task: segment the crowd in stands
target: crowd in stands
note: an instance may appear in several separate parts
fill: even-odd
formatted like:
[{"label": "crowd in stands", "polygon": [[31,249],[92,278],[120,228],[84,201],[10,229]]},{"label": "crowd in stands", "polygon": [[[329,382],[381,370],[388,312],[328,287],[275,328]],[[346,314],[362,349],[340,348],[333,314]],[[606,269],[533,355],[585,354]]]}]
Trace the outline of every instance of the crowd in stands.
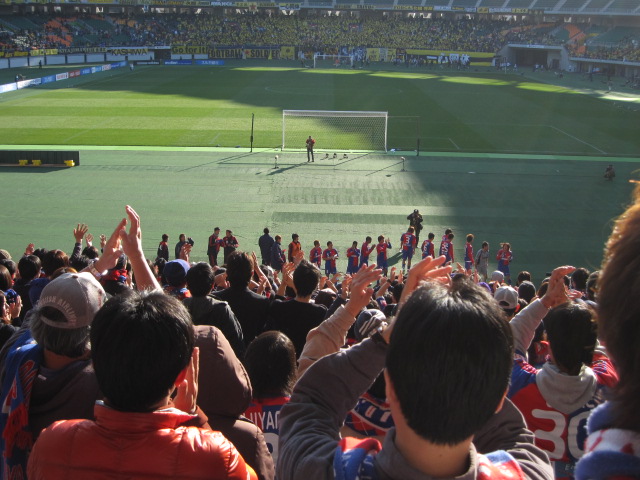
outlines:
[{"label": "crowd in stands", "polygon": [[202,14],[153,14],[132,16],[86,15],[75,17],[37,17],[27,26],[22,22],[11,23],[11,17],[0,19],[0,24],[6,28],[0,33],[0,46],[5,50],[28,50],[36,48],[80,47],[184,45],[207,46],[270,46],[291,45],[301,47],[308,51],[331,53],[341,47],[376,47],[385,48],[449,50],[476,52],[496,52],[509,43],[556,45],[566,45],[574,56],[635,61],[640,57],[640,50],[637,46],[637,38],[627,38],[608,47],[593,48],[585,46],[583,29],[571,23],[573,37],[568,40],[556,32],[567,30],[562,23],[529,24],[522,22],[481,19],[466,19],[454,20],[442,18],[415,18],[397,15],[353,17],[346,15],[318,15],[314,16],[288,15],[250,12],[246,13]]},{"label": "crowd in stands", "polygon": [[499,479],[640,479],[640,418],[636,403],[640,397],[637,271],[640,242],[640,186],[633,205],[618,219],[606,249],[602,272],[560,265],[536,287],[525,270],[510,278],[514,253],[506,242],[494,254],[498,269],[491,273],[489,243],[475,249],[470,233],[456,263],[453,231],[447,229],[441,239],[431,232],[420,241],[423,219],[417,209],[407,217],[410,226],[400,235],[401,268],[386,269],[392,241],[382,235],[347,250],[348,274],[337,273],[334,245],[304,244],[295,232],[286,246],[266,228],[258,240],[259,254],[244,252],[232,231],[215,229],[206,246],[210,262],[191,263],[194,242],[182,233],[172,252],[168,235],[163,235],[154,260],[143,254],[141,219],[130,206],[110,236],[100,235],[98,246],[85,223],[72,228],[72,254],[28,245],[21,256],[0,249],[0,402],[0,428],[4,478],[221,478],[248,479],[355,478],[422,479],[432,478]]}]

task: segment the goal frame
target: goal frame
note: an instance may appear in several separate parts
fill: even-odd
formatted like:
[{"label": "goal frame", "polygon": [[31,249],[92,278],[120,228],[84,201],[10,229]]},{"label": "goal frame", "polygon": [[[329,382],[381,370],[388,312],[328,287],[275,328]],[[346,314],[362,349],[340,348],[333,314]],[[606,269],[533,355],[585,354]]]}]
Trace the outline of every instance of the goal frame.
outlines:
[{"label": "goal frame", "polygon": [[354,55],[330,54],[323,54],[315,53],[313,59],[313,69],[317,68],[317,59],[328,59],[332,58],[341,59],[349,59],[349,67],[353,67],[354,63]]},{"label": "goal frame", "polygon": [[[299,150],[300,146],[294,147],[287,147],[286,142],[286,121],[287,117],[329,118],[380,118],[384,119],[383,145],[383,149],[386,153],[388,149],[387,143],[388,139],[388,120],[389,116],[387,111],[346,111],[324,110],[283,110],[282,125],[282,141],[281,150]],[[331,147],[320,150],[359,151],[381,151],[372,147],[371,149],[354,148],[340,149]]]}]

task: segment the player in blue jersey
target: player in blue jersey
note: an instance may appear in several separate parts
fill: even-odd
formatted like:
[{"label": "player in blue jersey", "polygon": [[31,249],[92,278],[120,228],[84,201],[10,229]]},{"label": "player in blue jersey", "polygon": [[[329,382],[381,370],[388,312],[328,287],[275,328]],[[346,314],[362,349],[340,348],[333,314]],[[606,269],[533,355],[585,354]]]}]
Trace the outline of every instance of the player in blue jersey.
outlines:
[{"label": "player in blue jersey", "polygon": [[360,266],[364,265],[368,265],[369,257],[376,247],[376,246],[372,244],[372,238],[369,236],[367,236],[365,241],[362,245],[360,260]]},{"label": "player in blue jersey", "polygon": [[327,248],[323,252],[322,257],[325,262],[325,272],[327,276],[337,273],[336,264],[336,259],[338,258],[338,254],[337,249],[333,248],[333,244],[330,240],[327,243]]},{"label": "player in blue jersey", "polygon": [[473,266],[475,265],[472,242],[473,242],[474,236],[473,234],[468,234],[466,238],[465,251],[465,259],[464,257],[465,265],[465,272],[467,275],[471,275]]},{"label": "player in blue jersey", "polygon": [[383,276],[387,276],[388,269],[387,254],[387,250],[392,248],[391,243],[385,239],[384,235],[380,235],[378,238],[378,244],[376,245],[377,259],[377,267],[383,270]]},{"label": "player in blue jersey", "polygon": [[422,253],[422,257],[423,259],[427,257],[435,258],[435,247],[434,242],[435,234],[431,232],[428,235],[428,239],[424,241],[421,247]]},{"label": "player in blue jersey", "polygon": [[361,253],[360,249],[357,248],[358,242],[354,241],[351,248],[347,249],[347,263],[348,261],[347,272],[349,274],[354,274],[358,272],[359,266],[359,258]]}]

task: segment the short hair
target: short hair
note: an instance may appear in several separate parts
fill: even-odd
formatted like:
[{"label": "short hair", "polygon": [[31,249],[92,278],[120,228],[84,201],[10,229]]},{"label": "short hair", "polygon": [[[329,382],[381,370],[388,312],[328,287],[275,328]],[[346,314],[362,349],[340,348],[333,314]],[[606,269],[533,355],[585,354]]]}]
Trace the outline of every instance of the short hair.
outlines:
[{"label": "short hair", "polygon": [[295,347],[290,339],[284,334],[278,331],[268,331],[259,335],[249,344],[245,353],[244,364],[251,382],[254,397],[263,397],[277,395],[291,395],[297,376],[297,368]]},{"label": "short hair", "polygon": [[353,241],[352,244],[352,246],[357,246],[358,244],[358,242],[357,241]]},{"label": "short hair", "polygon": [[302,260],[296,268],[293,274],[293,281],[297,292],[297,296],[304,297],[311,295],[318,285],[321,275],[317,267],[306,260]]},{"label": "short hair", "polygon": [[99,250],[95,246],[91,245],[92,246],[87,246],[83,249],[82,254],[83,255],[87,256],[88,258],[93,259],[99,258],[100,254]]},{"label": "short hair", "polygon": [[[87,267],[92,263],[90,258],[84,254],[79,256],[73,256],[70,260],[70,267],[74,268],[76,271],[80,271]],[[61,267],[55,271],[57,271],[61,268],[69,268],[67,267]]]},{"label": "short hair", "polygon": [[453,233],[449,233],[447,236],[448,240],[452,240],[454,238],[454,234]]},{"label": "short hair", "polygon": [[450,228],[447,228],[444,233],[446,235],[448,235],[453,232],[452,231]]},{"label": "short hair", "polygon": [[263,230],[264,235],[265,234],[269,234],[270,231],[268,230],[270,229],[265,227]]},{"label": "short hair", "polygon": [[431,240],[433,240],[435,238],[435,234],[431,232],[428,235],[428,239]]},{"label": "short hair", "polygon": [[489,243],[486,241],[484,241],[481,246],[482,246],[483,249],[485,246],[489,246]]},{"label": "short hair", "polygon": [[314,240],[313,244],[315,245],[313,246],[319,246],[320,244],[319,240]]},{"label": "short hair", "polygon": [[326,243],[327,246],[333,245],[332,241],[327,241],[327,245]]},{"label": "short hair", "polygon": [[410,233],[414,233],[415,231],[414,227],[412,226],[410,226],[407,231]]},{"label": "short hair", "polygon": [[34,255],[26,255],[18,261],[18,270],[20,273],[20,277],[23,281],[27,282],[39,276],[42,269],[42,263],[40,260],[40,258]]},{"label": "short hair", "polygon": [[282,239],[281,235],[277,235],[279,234],[275,235],[274,239],[276,240],[274,241],[278,241]]},{"label": "short hair", "polygon": [[182,234],[179,234],[179,240],[182,241],[184,241],[181,239],[186,238],[186,235],[184,233],[180,233]]},{"label": "short hair", "polygon": [[202,297],[208,295],[212,290],[214,283],[215,275],[210,265],[205,262],[200,262],[188,269],[186,276],[187,287],[194,297]]},{"label": "short hair", "polygon": [[590,272],[585,268],[581,267],[576,269],[571,275],[571,280],[575,289],[582,291],[586,291],[586,287]]},{"label": "short hair", "polygon": [[455,445],[470,437],[482,427],[497,410],[509,384],[513,358],[513,337],[503,311],[485,289],[468,281],[457,281],[449,288],[433,282],[415,291],[399,313],[391,336],[386,362],[388,373],[399,401],[401,410],[410,428],[422,438],[439,445]]},{"label": "short hair", "polygon": [[162,237],[162,241],[166,242],[167,240],[168,242],[169,236],[167,234],[163,234]]},{"label": "short hair", "polygon": [[251,257],[246,253],[240,250],[236,250],[228,256],[226,265],[227,271],[227,279],[232,286],[239,287],[245,287],[249,284],[253,271],[253,263]]},{"label": "short hair", "polygon": [[70,266],[69,259],[66,253],[60,250],[50,250],[46,252],[42,260],[42,267],[48,277],[56,270],[61,267],[65,267]]},{"label": "short hair", "polygon": [[586,286],[586,293],[587,299],[592,301],[596,301],[596,297],[598,286],[598,282],[600,275],[600,271],[594,271],[589,275]]},{"label": "short hair", "polygon": [[214,229],[214,233],[216,231],[220,231],[220,227],[215,227]]},{"label": "short hair", "polygon": [[367,242],[371,242],[372,240],[373,239],[369,236],[367,236],[365,240]]},{"label": "short hair", "polygon": [[531,281],[531,276],[530,272],[526,271],[522,271],[518,273],[517,278],[517,284],[520,284],[525,281]]},{"label": "short hair", "polygon": [[474,235],[472,234],[468,234],[466,238],[467,243],[468,242],[472,242],[474,239]]},{"label": "short hair", "polygon": [[91,354],[97,381],[108,405],[121,411],[140,412],[151,411],[158,402],[168,395],[181,371],[189,364],[195,343],[194,330],[189,313],[182,303],[175,298],[158,291],[131,291],[112,298],[96,313],[91,330]]},{"label": "short hair", "polygon": [[17,265],[13,260],[9,259],[3,259],[1,260],[0,261],[0,265],[2,265],[6,267],[12,277],[16,274],[17,270]]},{"label": "short hair", "polygon": [[530,303],[532,299],[536,296],[536,290],[534,284],[529,281],[522,281],[518,287],[518,294],[519,298],[523,299]]},{"label": "short hair", "polygon": [[583,364],[588,366],[591,364],[597,338],[597,325],[594,311],[582,301],[562,304],[550,310],[544,318],[544,324],[554,361],[564,372],[570,375],[578,375]]},{"label": "short hair", "polygon": [[384,240],[385,236],[384,238],[384,235],[380,235],[379,237],[378,235],[378,240],[379,242]]},{"label": "short hair", "polygon": [[42,317],[46,317],[49,321],[62,323],[66,323],[67,319],[61,311],[54,307],[48,306],[32,309],[27,315],[25,321],[29,322],[31,333],[35,341],[45,349],[59,355],[71,358],[78,358],[83,356],[90,348],[90,326],[86,326],[74,329],[63,328],[59,328],[48,325],[42,321]]},{"label": "short hair", "polygon": [[13,287],[13,280],[9,271],[4,265],[0,265],[0,290],[5,291]]},{"label": "short hair", "polygon": [[292,236],[292,240],[296,240],[294,239],[299,238],[299,235],[297,233],[293,233]]}]

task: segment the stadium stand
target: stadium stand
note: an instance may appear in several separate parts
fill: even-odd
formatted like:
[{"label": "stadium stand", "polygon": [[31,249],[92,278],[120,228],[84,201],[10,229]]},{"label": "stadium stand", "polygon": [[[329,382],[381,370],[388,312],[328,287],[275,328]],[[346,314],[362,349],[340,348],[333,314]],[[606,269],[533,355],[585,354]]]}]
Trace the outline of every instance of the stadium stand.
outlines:
[{"label": "stadium stand", "polygon": [[634,12],[638,12],[640,9],[640,5],[637,0],[615,0],[608,6],[608,10],[613,13],[620,12],[630,13]]}]

